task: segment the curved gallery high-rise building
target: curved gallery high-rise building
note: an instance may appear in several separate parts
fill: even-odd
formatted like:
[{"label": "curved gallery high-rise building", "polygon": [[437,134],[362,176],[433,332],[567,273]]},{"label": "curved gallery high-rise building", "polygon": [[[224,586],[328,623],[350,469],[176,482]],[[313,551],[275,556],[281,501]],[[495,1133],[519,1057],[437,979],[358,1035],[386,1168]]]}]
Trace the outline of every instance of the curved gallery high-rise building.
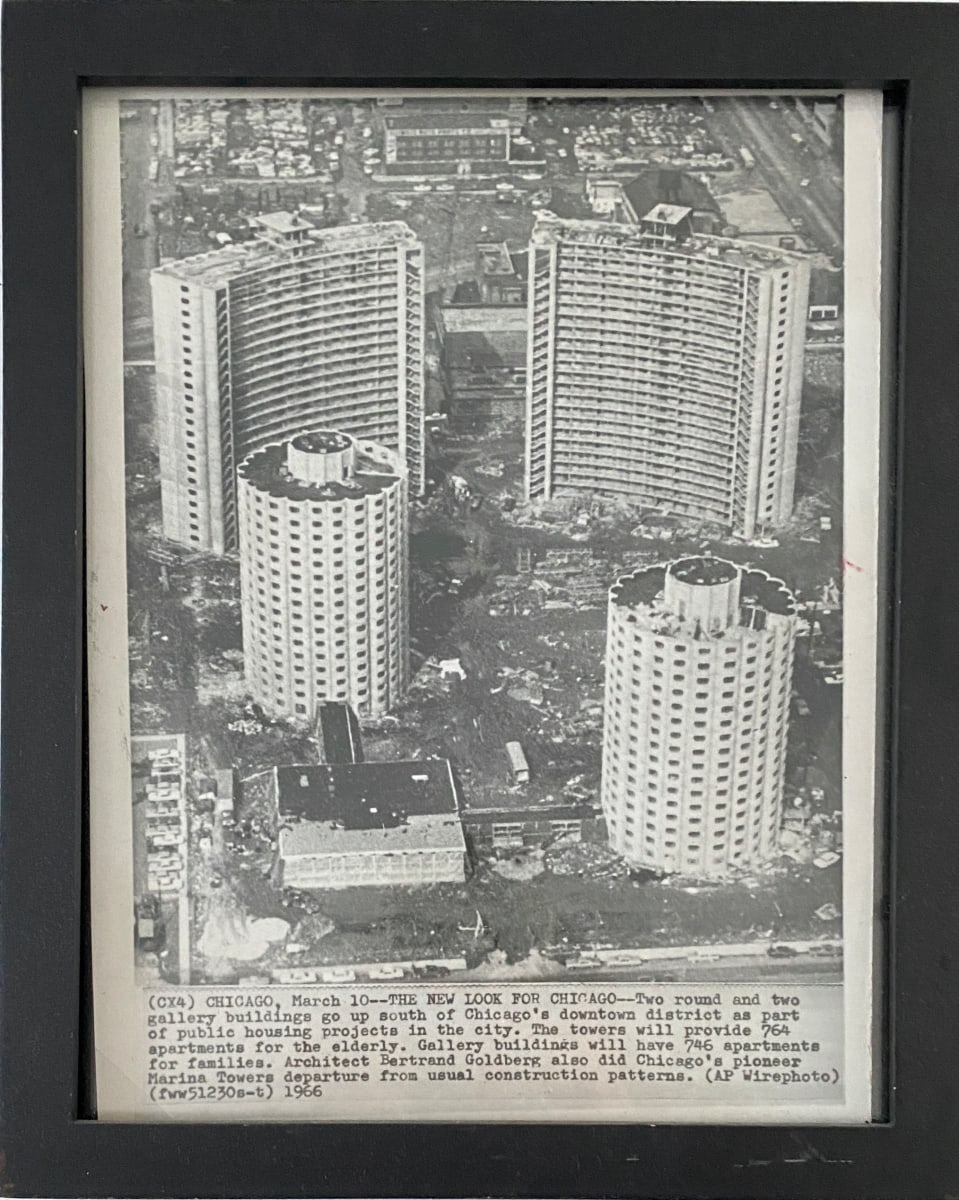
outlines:
[{"label": "curved gallery high-rise building", "polygon": [[406,471],[398,452],[336,432],[310,432],[259,449],[245,459],[238,471],[241,597],[245,672],[250,693],[270,713],[299,722],[313,721],[323,701],[346,701],[362,715],[382,715],[405,694],[409,671],[408,622],[408,504]]},{"label": "curved gallery high-rise building", "polygon": [[405,223],[397,222],[318,229],[302,215],[280,212],[258,217],[256,239],[166,264],[152,272],[152,285],[163,531],[166,536],[193,549],[216,553],[234,552],[237,544],[236,466],[254,450],[305,429],[329,426],[398,451],[407,464],[412,490],[423,490],[423,247]]},{"label": "curved gallery high-rise building", "polygon": [[715,878],[734,868],[753,868],[767,862],[777,852],[782,806],[796,623],[795,599],[784,583],[762,572],[710,557],[695,557],[637,571],[619,579],[609,593],[601,798],[611,846],[633,865],[655,871]]},{"label": "curved gallery high-rise building", "polygon": [[626,498],[638,504],[683,517],[719,523],[747,537],[788,521],[793,505],[810,267],[801,255],[761,245],[693,233],[688,209],[662,203],[636,226],[542,216],[534,228],[530,247],[527,394],[526,488],[530,500],[573,489]]}]

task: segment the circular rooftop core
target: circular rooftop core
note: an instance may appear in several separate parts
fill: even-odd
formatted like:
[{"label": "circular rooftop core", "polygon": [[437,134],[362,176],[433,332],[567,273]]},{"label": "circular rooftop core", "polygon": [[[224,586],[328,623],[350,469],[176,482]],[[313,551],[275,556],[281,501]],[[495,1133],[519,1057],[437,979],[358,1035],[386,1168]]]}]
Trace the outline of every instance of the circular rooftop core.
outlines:
[{"label": "circular rooftop core", "polygon": [[669,567],[669,573],[680,582],[691,585],[712,586],[730,583],[737,577],[738,569],[734,564],[724,560],[703,556],[698,556],[677,561]]},{"label": "circular rooftop core", "polygon": [[345,434],[335,431],[314,431],[295,436],[291,442],[292,447],[298,451],[311,454],[320,454],[339,453],[351,446],[351,439]]},{"label": "circular rooftop core", "polygon": [[356,467],[356,451],[353,439],[339,431],[320,430],[302,432],[290,441],[287,451],[287,467],[291,476],[313,486],[321,486],[336,483],[343,483],[353,477]]}]

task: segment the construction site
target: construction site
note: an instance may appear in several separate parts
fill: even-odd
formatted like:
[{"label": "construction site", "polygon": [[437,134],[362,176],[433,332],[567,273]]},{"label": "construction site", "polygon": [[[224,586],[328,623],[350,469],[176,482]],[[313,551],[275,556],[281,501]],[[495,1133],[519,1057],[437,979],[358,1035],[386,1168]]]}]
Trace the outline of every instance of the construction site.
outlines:
[{"label": "construction site", "polygon": [[[171,914],[164,943],[141,947],[141,959],[168,981],[279,979],[282,972],[386,978],[420,974],[529,978],[572,970],[616,972],[616,955],[631,954],[631,978],[714,970],[720,947],[755,946],[757,974],[782,969],[771,949],[788,944],[836,947],[841,939],[842,487],[842,346],[825,339],[806,342],[794,507],[789,524],[746,541],[723,528],[584,493],[530,502],[524,498],[523,366],[515,349],[515,297],[495,296],[496,337],[467,325],[491,298],[456,300],[457,289],[476,281],[477,244],[526,245],[536,209],[545,205],[578,218],[592,213],[575,159],[598,152],[589,111],[536,110],[525,135],[542,144],[545,180],[513,164],[498,185],[459,180],[395,186],[363,163],[376,122],[360,107],[322,131],[323,107],[308,114],[307,136],[288,112],[270,149],[279,179],[307,171],[306,155],[343,156],[332,220],[405,220],[424,243],[425,292],[445,307],[448,357],[426,321],[425,488],[410,510],[410,688],[386,716],[362,722],[366,758],[378,762],[450,760],[469,854],[464,881],[307,891],[278,885],[276,813],[249,780],[272,767],[319,762],[315,729],[271,718],[251,699],[244,678],[237,560],[178,546],[161,536],[155,379],[147,278],[159,260],[223,244],[227,188],[217,177],[217,203],[204,196],[201,180],[224,165],[176,160],[196,187],[173,185],[162,168],[134,177],[139,160],[151,161],[149,106],[126,120],[125,282],[128,614],[133,734],[185,731],[185,857],[190,903]],[[609,850],[599,803],[608,591],[629,570],[707,552],[786,580],[799,602],[781,854],[762,869],[713,881],[636,872]],[[735,181],[760,185],[756,166],[731,167],[743,134],[725,131],[733,116],[694,105],[681,109],[682,145],[698,156],[713,152],[698,134],[706,124],[723,132],[712,192],[723,197]],[[223,163],[266,162],[259,109],[224,126]],[[672,154],[672,109],[627,122],[647,167]],[[789,970],[836,978],[836,956],[789,951]],[[239,788],[233,812],[218,812],[212,779],[234,767]],[[287,201],[273,182],[262,195],[243,192],[243,220]],[[644,972],[642,951],[673,952],[694,944],[701,950]],[[804,170],[826,188],[829,160],[810,149]],[[790,179],[783,206],[805,203],[808,186]],[[500,355],[490,365],[475,347]],[[519,745],[525,768],[506,749]]]},{"label": "construction site", "polygon": [[[619,948],[837,937],[841,927],[840,688],[826,682],[841,657],[837,539],[821,525],[831,506],[835,428],[824,406],[813,403],[805,453],[814,464],[792,528],[759,544],[731,540],[716,529],[683,525],[615,502],[576,497],[531,504],[521,500],[521,429],[504,420],[480,437],[443,425],[428,436],[429,495],[413,507],[411,526],[412,684],[403,703],[381,719],[364,722],[363,739],[368,760],[450,759],[455,772],[471,853],[466,881],[418,887],[362,887],[320,892],[284,891],[275,884],[276,819],[250,791],[225,829],[195,800],[190,835],[194,979],[233,979],[285,970],[356,969],[349,964],[430,961],[482,972],[498,961],[529,976],[564,969],[562,963]],[[637,876],[607,848],[598,806],[607,596],[610,584],[627,570],[706,550],[789,577],[804,612],[794,680],[783,854],[765,870],[703,886],[699,880]],[[317,762],[313,732],[269,719],[245,694],[239,633],[239,587],[234,561],[172,551],[158,535],[158,500],[148,493],[130,509],[131,660],[135,729],[187,728],[193,798],[216,769],[235,764],[240,780],[277,764]],[[521,743],[529,778],[517,780],[505,748],[508,742]],[[149,454],[134,407],[127,409],[131,445]],[[821,355],[815,359],[813,389],[828,378]]]}]

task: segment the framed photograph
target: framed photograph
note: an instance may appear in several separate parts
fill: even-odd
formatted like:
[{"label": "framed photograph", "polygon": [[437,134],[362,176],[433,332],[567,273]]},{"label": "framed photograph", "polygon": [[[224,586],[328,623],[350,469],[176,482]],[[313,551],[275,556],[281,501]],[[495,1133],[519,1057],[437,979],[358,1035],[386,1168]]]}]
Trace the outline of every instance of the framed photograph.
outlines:
[{"label": "framed photograph", "polygon": [[49,5],[29,0],[6,10],[3,831],[3,1118],[10,1194],[916,1196],[958,1192],[955,874],[953,580],[942,553],[956,522],[954,454],[953,195],[957,19],[949,7],[423,3]]}]

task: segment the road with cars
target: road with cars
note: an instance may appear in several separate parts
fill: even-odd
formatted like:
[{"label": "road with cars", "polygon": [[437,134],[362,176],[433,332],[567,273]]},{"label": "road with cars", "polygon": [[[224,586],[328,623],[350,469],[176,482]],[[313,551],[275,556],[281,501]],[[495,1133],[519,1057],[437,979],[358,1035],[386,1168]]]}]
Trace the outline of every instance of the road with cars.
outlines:
[{"label": "road with cars", "polygon": [[785,108],[785,101],[773,101],[776,107],[755,98],[743,99],[724,98],[711,101],[712,111],[710,119],[732,153],[744,145],[752,154],[766,186],[793,223],[800,222],[814,245],[839,263],[843,253],[843,199],[841,187],[837,184],[835,168],[812,147],[813,132]]}]

